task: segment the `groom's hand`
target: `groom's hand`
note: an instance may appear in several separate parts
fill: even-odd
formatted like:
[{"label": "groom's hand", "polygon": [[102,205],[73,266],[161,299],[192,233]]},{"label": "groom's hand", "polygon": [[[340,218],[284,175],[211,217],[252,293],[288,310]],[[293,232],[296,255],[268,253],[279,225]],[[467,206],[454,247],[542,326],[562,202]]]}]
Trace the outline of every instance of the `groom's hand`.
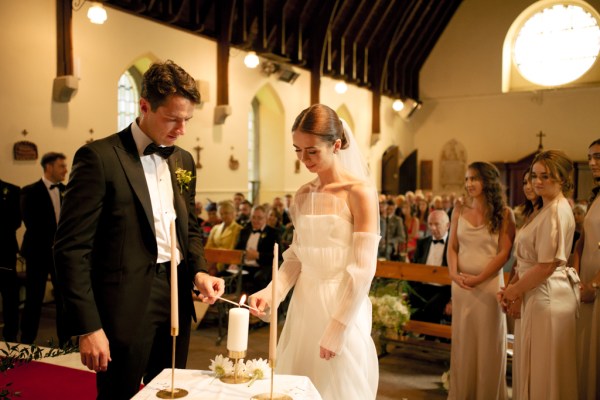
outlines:
[{"label": "groom's hand", "polygon": [[218,297],[220,297],[224,292],[225,284],[223,279],[204,273],[200,272],[195,275],[194,282],[196,287],[200,292],[202,301],[210,304],[214,304]]},{"label": "groom's hand", "polygon": [[112,360],[110,356],[109,342],[102,328],[96,331],[79,337],[79,345],[81,360],[82,364],[86,365],[90,370],[99,371],[107,371],[108,362]]}]

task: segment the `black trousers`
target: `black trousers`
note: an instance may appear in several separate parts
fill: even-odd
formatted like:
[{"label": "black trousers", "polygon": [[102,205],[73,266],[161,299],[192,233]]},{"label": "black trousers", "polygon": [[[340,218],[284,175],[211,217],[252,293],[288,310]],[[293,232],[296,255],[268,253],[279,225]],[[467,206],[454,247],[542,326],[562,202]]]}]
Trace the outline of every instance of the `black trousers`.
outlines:
[{"label": "black trousers", "polygon": [[21,342],[27,344],[32,344],[36,339],[38,332],[42,306],[47,282],[48,274],[50,274],[52,283],[54,288],[54,294],[56,309],[56,326],[59,345],[62,347],[70,338],[66,324],[64,304],[60,291],[58,289],[54,265],[52,257],[48,258],[38,258],[30,257],[26,259],[26,292],[25,305],[22,318],[21,327]]},{"label": "black trousers", "polygon": [[2,309],[4,326],[2,334],[2,339],[7,341],[16,342],[17,338],[19,314],[19,287],[16,272],[14,268],[6,268],[0,267],[0,291],[2,298]]},{"label": "black trousers", "polygon": [[[171,307],[169,274],[165,265],[158,267],[151,289],[151,295],[146,314],[140,318],[140,322],[132,343],[117,343],[109,338],[111,359],[106,372],[97,372],[97,381],[98,399],[109,400],[130,399],[139,391],[142,378],[144,383],[148,383],[165,368],[172,368]],[[180,315],[190,316],[179,319],[179,334],[176,339],[176,355],[175,364],[176,368],[185,368],[187,362],[190,334],[191,314],[185,310],[185,303],[179,301]]]}]

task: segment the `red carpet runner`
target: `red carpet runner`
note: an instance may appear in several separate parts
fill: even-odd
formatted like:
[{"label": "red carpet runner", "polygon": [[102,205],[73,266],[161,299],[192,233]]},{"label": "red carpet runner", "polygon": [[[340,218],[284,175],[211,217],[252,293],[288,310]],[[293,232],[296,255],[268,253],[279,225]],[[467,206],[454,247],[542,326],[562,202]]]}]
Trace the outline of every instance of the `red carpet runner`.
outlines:
[{"label": "red carpet runner", "polygon": [[0,389],[5,389],[7,383],[12,383],[8,388],[11,392],[20,392],[20,397],[9,396],[17,400],[90,400],[96,399],[96,394],[95,373],[33,361],[27,364],[21,365],[14,369],[10,370],[5,374],[0,374]]}]

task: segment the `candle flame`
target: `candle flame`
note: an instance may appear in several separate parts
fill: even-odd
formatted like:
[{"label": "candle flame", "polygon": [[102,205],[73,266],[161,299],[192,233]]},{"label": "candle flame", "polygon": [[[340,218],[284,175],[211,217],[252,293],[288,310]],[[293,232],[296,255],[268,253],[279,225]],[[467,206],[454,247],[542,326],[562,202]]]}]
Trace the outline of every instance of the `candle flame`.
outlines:
[{"label": "candle flame", "polygon": [[239,302],[240,305],[245,304],[246,300],[246,296],[247,297],[245,293],[244,296],[243,294]]}]

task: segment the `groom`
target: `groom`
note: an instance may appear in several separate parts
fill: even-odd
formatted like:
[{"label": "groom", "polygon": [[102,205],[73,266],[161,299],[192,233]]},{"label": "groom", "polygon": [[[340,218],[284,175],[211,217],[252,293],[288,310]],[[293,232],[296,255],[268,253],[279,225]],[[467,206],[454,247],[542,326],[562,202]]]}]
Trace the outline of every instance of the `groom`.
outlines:
[{"label": "groom", "polygon": [[201,235],[194,212],[196,183],[195,176],[187,183],[176,170],[182,170],[191,176],[195,170],[193,158],[188,152],[174,145],[177,138],[185,133],[185,128],[200,97],[194,79],[180,67],[171,61],[153,64],[143,77],[140,105],[140,117],[121,132],[83,146],[75,155],[70,179],[63,202],[54,251],[56,267],[73,335],[78,335],[82,363],[97,373],[98,399],[130,399],[138,390],[143,376],[147,383],[163,369],[171,366],[170,305],[171,221],[175,218],[177,239],[174,262],[178,265],[179,313],[179,335],[177,339],[176,368],[185,368],[189,341],[191,319],[194,315],[191,292],[194,284],[211,304],[224,292],[223,280],[205,274],[205,262]]}]

